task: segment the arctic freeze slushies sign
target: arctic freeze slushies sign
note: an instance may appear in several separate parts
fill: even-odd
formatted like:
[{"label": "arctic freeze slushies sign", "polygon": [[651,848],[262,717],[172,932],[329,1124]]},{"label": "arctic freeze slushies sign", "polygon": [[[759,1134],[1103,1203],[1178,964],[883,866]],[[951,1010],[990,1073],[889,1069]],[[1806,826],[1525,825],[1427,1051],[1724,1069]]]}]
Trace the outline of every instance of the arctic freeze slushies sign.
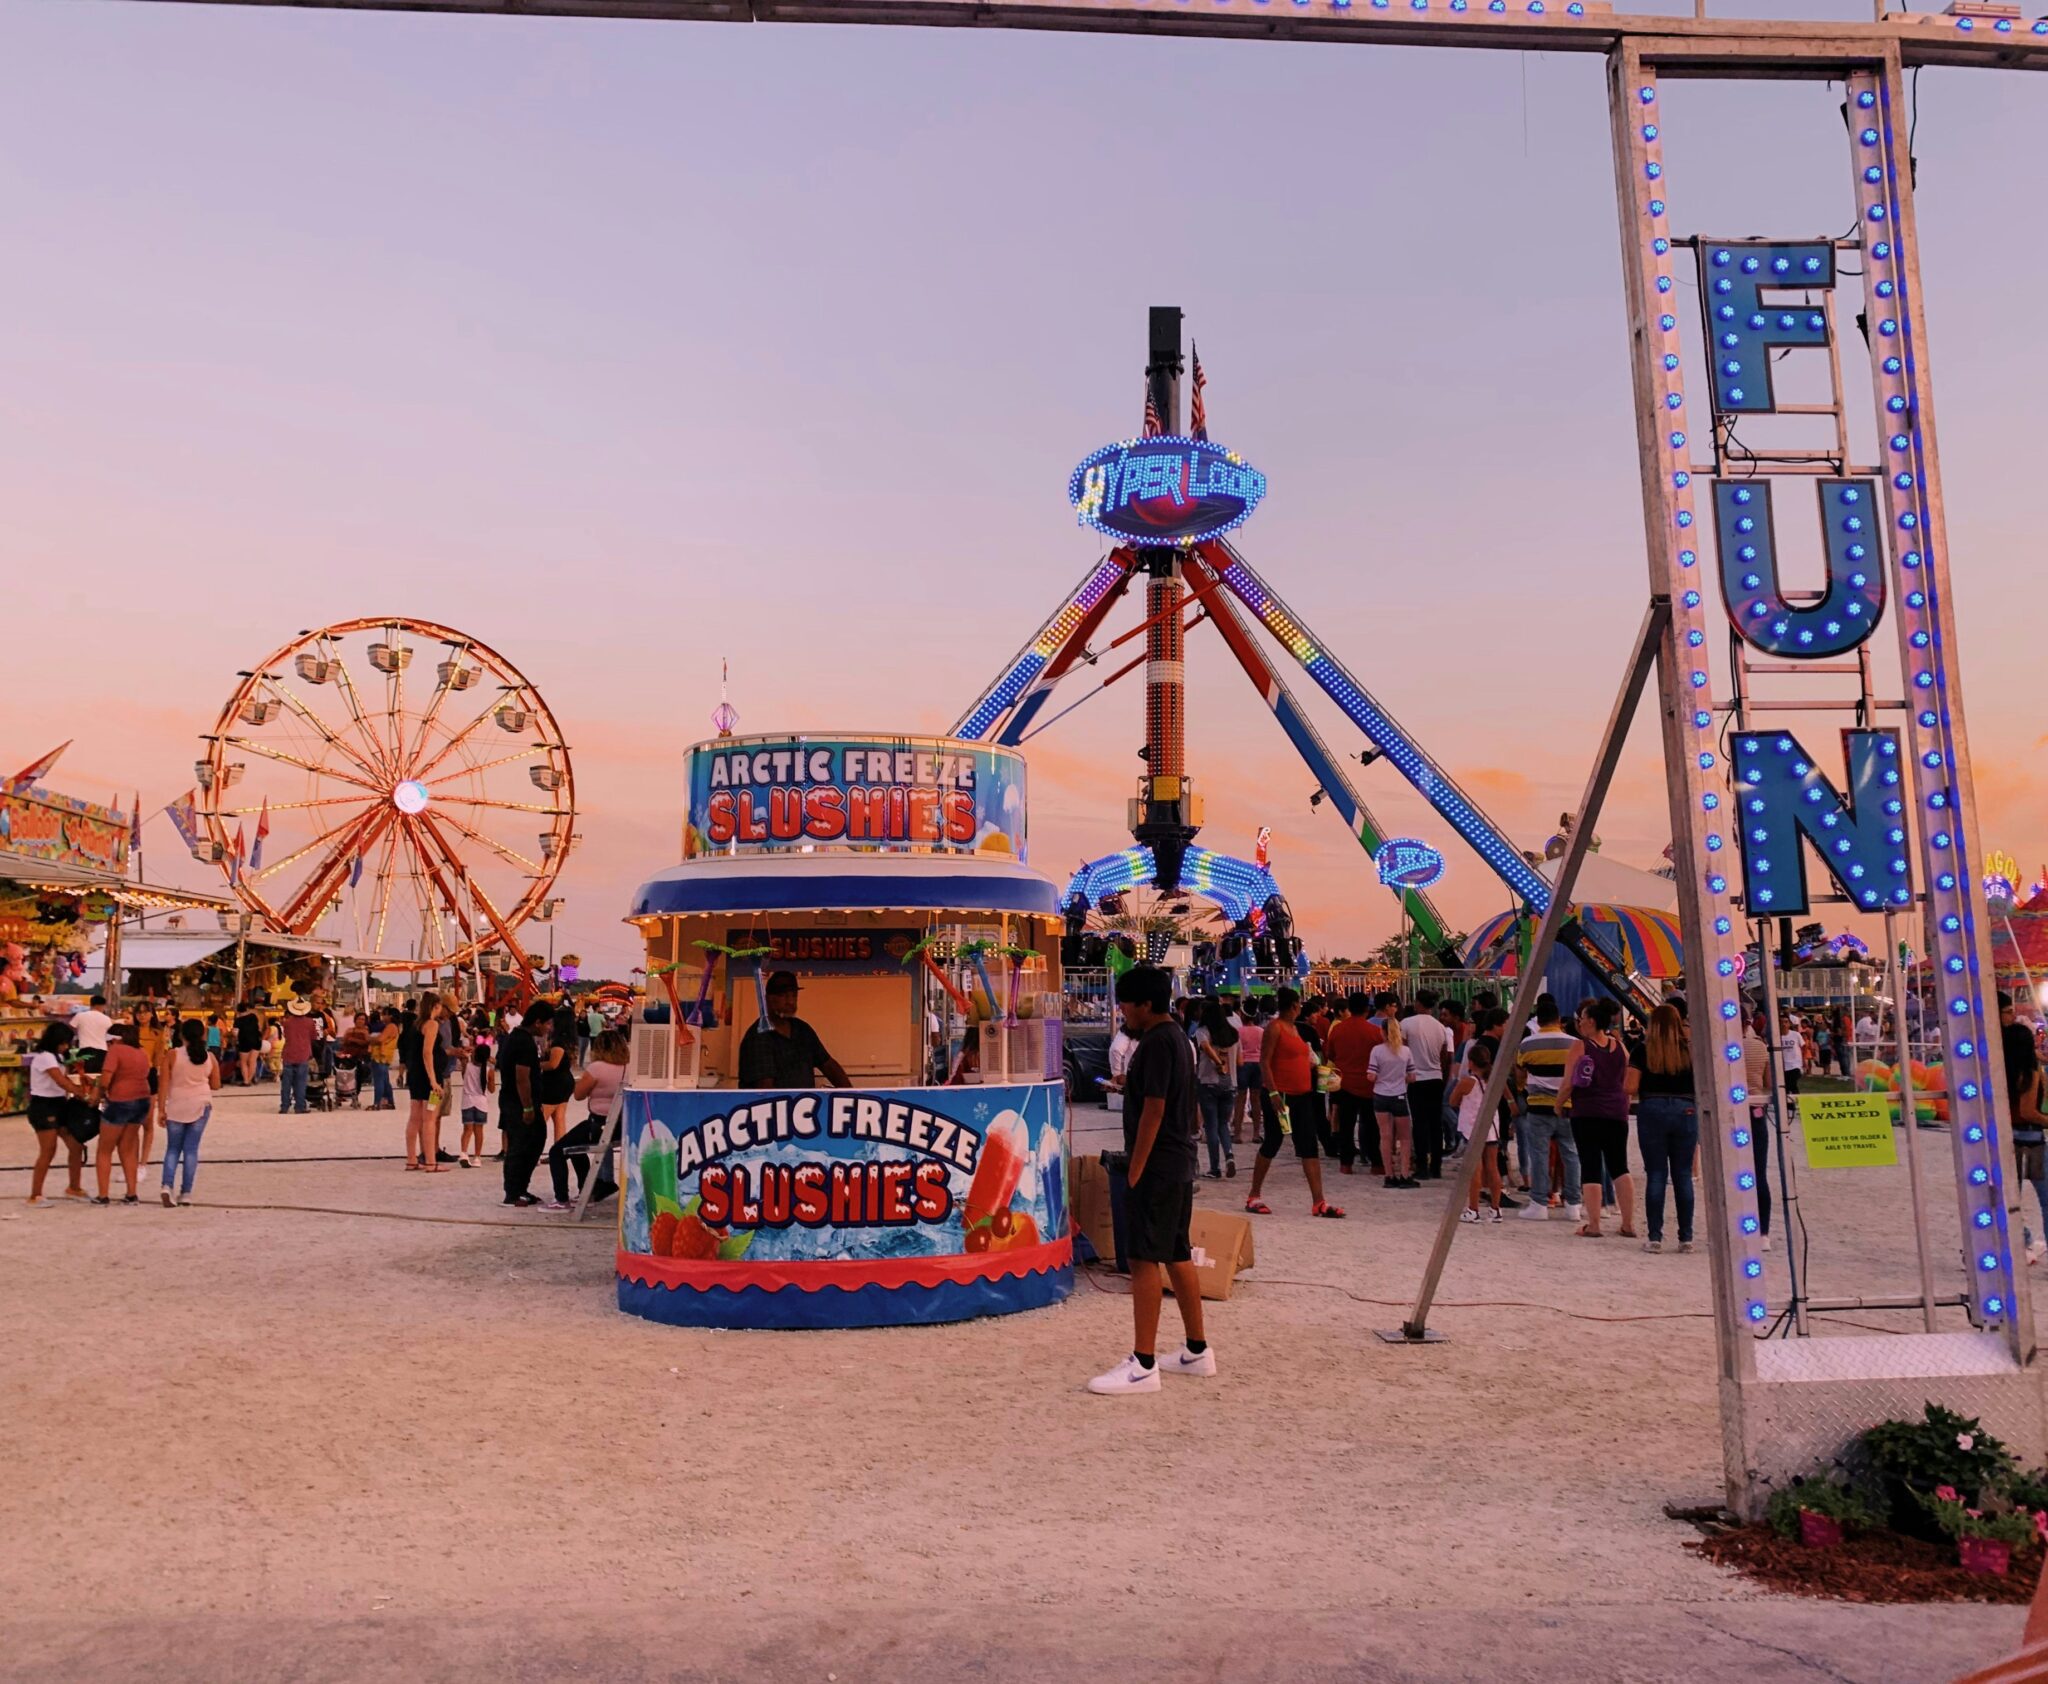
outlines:
[{"label": "arctic freeze slushies sign", "polygon": [[763,850],[853,847],[870,850],[969,853],[1024,859],[1027,853],[1024,763],[1020,754],[991,745],[932,738],[772,737],[716,738],[691,749],[684,857]]},{"label": "arctic freeze slushies sign", "polygon": [[971,1256],[1031,1248],[1066,1233],[1064,1137],[1057,1084],[909,1090],[628,1090],[625,1117],[628,1180],[622,1235],[625,1250],[657,1257],[752,1262]]},{"label": "arctic freeze slushies sign", "polygon": [[617,1258],[621,1306],[660,1321],[733,1326],[839,1326],[947,1320],[1056,1302],[1072,1287],[1063,1098],[1058,1084],[899,1090],[627,1090],[624,1096],[626,1181]]}]

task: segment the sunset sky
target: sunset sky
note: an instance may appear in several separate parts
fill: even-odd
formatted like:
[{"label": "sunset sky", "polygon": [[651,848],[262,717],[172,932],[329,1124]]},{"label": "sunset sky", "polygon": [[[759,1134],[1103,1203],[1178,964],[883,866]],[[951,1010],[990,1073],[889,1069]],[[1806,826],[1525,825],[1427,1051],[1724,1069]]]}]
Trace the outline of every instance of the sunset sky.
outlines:
[{"label": "sunset sky", "polygon": [[[1101,553],[1064,502],[1072,464],[1137,425],[1147,305],[1181,304],[1204,357],[1212,430],[1270,476],[1271,496],[1241,540],[1292,605],[1524,846],[1539,846],[1579,790],[1645,591],[1602,69],[1597,58],[939,31],[481,19],[0,0],[0,575],[10,586],[0,773],[76,737],[52,787],[99,800],[139,787],[151,812],[188,787],[198,739],[243,669],[304,626],[395,611],[459,626],[505,652],[541,685],[575,750],[585,844],[564,875],[560,941],[608,970],[631,965],[626,896],[677,856],[680,749],[706,732],[725,656],[743,729],[944,729]],[[2048,856],[2039,580],[2048,354],[2041,315],[2048,78],[1931,70],[1919,91],[1920,216],[1955,582],[1985,840],[2035,871]],[[1243,853],[1262,822],[1312,951],[1357,953],[1394,929],[1395,909],[1216,639],[1190,640],[1191,767],[1208,800],[1208,844]],[[1838,95],[1816,87],[1680,85],[1663,105],[1672,218],[1686,232],[1814,237],[1850,221]],[[1136,674],[1031,744],[1035,864],[1055,877],[1120,844],[1144,697]],[[1506,894],[1383,762],[1360,779],[1385,824],[1447,845],[1443,906],[1464,927],[1505,907]],[[1646,713],[1601,833],[1612,856],[1652,866],[1668,838],[1653,723]],[[147,830],[151,874],[202,881],[158,816]],[[1332,743],[1361,746],[1326,709]]]}]

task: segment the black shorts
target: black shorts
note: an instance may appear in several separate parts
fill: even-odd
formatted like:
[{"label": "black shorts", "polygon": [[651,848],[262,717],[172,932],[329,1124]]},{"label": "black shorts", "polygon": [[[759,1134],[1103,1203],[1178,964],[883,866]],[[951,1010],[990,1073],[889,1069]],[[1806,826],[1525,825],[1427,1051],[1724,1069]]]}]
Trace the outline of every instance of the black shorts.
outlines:
[{"label": "black shorts", "polygon": [[1606,1176],[1618,1183],[1628,1176],[1627,1146],[1628,1120],[1581,1116],[1574,1112],[1569,1120],[1580,1160],[1582,1182],[1587,1185],[1598,1183]]},{"label": "black shorts", "polygon": [[51,1098],[32,1095],[28,1100],[27,1113],[32,1129],[37,1132],[52,1132],[62,1127],[67,1107],[70,1102],[67,1098]]},{"label": "black shorts", "polygon": [[1168,1264],[1192,1261],[1189,1234],[1194,1194],[1194,1183],[1163,1181],[1147,1176],[1128,1189],[1125,1201],[1126,1225],[1126,1255],[1129,1260]]}]

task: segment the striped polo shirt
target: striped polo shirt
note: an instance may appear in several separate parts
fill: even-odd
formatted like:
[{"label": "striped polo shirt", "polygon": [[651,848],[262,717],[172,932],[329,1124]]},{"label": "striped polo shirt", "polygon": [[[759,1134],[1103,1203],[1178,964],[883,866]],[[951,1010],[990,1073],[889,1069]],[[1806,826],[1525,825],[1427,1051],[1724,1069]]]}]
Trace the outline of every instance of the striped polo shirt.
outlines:
[{"label": "striped polo shirt", "polygon": [[1536,1032],[1525,1036],[1518,1049],[1517,1064],[1526,1084],[1528,1109],[1534,1112],[1554,1114],[1558,1108],[1558,1094],[1565,1077],[1567,1064],[1578,1045],[1577,1038],[1559,1029]]}]

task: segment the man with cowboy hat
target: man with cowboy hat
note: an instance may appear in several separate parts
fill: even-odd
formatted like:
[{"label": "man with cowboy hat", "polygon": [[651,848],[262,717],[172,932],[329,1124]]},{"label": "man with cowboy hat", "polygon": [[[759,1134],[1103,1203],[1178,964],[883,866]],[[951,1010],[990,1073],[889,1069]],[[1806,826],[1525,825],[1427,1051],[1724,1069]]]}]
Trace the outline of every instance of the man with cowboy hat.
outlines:
[{"label": "man with cowboy hat", "polygon": [[774,1089],[810,1088],[817,1085],[816,1074],[821,1070],[830,1084],[841,1089],[852,1086],[842,1066],[827,1052],[813,1027],[795,1015],[800,986],[793,971],[777,970],[766,981],[767,1017],[751,1026],[741,1040],[738,1061],[738,1085],[743,1088]]},{"label": "man with cowboy hat", "polygon": [[305,998],[294,997],[289,1002],[281,1025],[282,1055],[279,1114],[307,1114],[309,1071],[320,1023],[312,1016],[312,1007]]}]

